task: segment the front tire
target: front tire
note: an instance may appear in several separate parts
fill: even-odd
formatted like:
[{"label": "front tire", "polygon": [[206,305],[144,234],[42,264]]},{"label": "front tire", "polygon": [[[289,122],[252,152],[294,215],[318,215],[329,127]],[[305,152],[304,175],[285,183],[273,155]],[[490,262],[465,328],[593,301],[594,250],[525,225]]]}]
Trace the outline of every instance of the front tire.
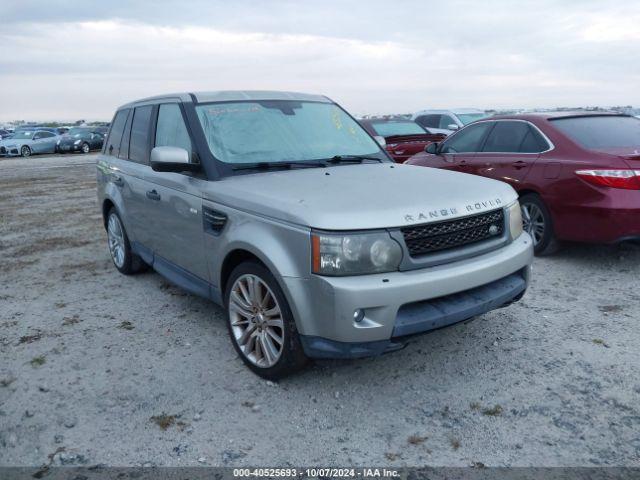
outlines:
[{"label": "front tire", "polygon": [[277,380],[300,370],[308,361],[303,351],[291,310],[279,284],[269,270],[255,260],[239,264],[230,275],[225,293],[225,305],[227,316],[227,324],[229,335],[236,351],[246,365],[257,375],[270,380]]},{"label": "front tire", "polygon": [[520,200],[523,222],[523,229],[532,236],[534,247],[534,253],[537,255],[548,255],[556,252],[559,247],[559,243],[555,237],[551,215],[548,209],[539,195],[534,193],[530,193],[522,196]]},{"label": "front tire", "polygon": [[146,269],[146,265],[139,256],[132,252],[129,240],[120,217],[115,208],[111,208],[107,217],[107,231],[109,251],[113,262],[115,266],[121,274],[129,275],[137,273]]},{"label": "front tire", "polygon": [[20,152],[22,157],[30,157],[32,154],[30,147],[29,147],[25,145],[24,147],[23,145]]},{"label": "front tire", "polygon": [[83,154],[87,154],[90,152],[90,148],[89,144],[85,142],[81,146],[81,151]]}]

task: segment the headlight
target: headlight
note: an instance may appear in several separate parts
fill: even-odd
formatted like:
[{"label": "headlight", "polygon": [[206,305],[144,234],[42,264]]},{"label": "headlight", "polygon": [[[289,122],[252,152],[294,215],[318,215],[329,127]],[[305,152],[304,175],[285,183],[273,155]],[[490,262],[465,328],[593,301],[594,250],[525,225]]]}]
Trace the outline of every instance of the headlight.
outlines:
[{"label": "headlight", "polygon": [[56,145],[60,145],[61,140],[57,140],[57,141]]},{"label": "headlight", "polygon": [[522,234],[523,230],[523,225],[521,208],[518,200],[508,207],[509,215],[509,221],[511,238],[514,240]]},{"label": "headlight", "polygon": [[340,276],[390,272],[398,269],[402,256],[402,250],[399,244],[386,232],[376,232],[378,233],[346,234],[312,233],[312,248],[313,272],[322,275]]},{"label": "headlight", "polygon": [[81,140],[76,140],[74,143],[74,145],[79,145],[81,142]]}]

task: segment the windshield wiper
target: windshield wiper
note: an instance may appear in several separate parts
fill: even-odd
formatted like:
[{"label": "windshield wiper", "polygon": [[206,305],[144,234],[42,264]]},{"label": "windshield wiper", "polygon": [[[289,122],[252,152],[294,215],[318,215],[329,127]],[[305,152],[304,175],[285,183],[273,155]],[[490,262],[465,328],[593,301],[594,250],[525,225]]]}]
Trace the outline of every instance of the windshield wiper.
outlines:
[{"label": "windshield wiper", "polygon": [[327,166],[324,162],[312,161],[290,161],[288,162],[262,162],[236,165],[232,166],[232,170],[252,170],[250,169],[259,170],[286,169],[291,169],[297,167],[309,167],[314,168]]},{"label": "windshield wiper", "polygon": [[383,160],[379,158],[370,156],[352,155],[337,155],[326,161],[331,164],[348,163],[361,163],[365,160],[370,160],[379,162],[383,164]]}]

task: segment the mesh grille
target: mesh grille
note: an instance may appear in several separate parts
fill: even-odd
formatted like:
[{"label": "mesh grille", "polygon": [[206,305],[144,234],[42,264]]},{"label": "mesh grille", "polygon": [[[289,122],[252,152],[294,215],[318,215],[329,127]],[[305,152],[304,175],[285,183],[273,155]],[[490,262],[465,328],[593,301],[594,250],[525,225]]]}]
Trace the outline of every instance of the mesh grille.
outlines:
[{"label": "mesh grille", "polygon": [[504,214],[502,209],[478,215],[454,220],[403,228],[401,229],[410,255],[415,256],[458,247],[478,242],[492,238],[499,238],[504,232]]}]

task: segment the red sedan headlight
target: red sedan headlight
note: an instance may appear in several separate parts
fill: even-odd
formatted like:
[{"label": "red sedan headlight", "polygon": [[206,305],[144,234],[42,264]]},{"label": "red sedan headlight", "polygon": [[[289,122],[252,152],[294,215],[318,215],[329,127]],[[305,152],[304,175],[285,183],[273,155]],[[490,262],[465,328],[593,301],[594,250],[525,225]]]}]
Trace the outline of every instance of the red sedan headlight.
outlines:
[{"label": "red sedan headlight", "polygon": [[593,185],[614,188],[634,190],[640,190],[640,170],[579,170],[575,172],[581,179]]}]

